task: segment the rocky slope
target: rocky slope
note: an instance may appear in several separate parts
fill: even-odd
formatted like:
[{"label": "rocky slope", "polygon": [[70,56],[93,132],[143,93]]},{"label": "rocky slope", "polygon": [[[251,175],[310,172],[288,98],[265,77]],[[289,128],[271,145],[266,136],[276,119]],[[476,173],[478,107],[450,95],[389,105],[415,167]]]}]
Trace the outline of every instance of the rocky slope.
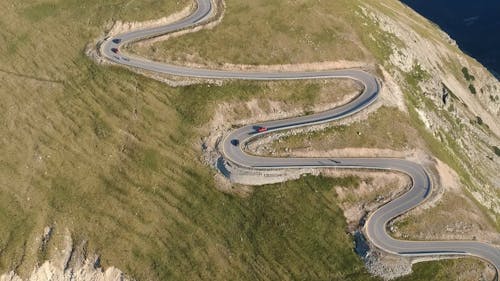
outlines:
[{"label": "rocky slope", "polygon": [[401,9],[380,5],[376,7],[367,4],[362,10],[366,20],[374,22],[383,30],[398,39],[391,46],[392,51],[386,63],[390,67],[392,74],[400,85],[405,85],[407,91],[414,91],[411,103],[425,127],[440,143],[442,149],[450,152],[463,170],[458,172],[465,187],[477,201],[493,213],[489,214],[497,218],[500,213],[500,199],[499,195],[500,181],[498,173],[500,169],[500,156],[495,154],[494,149],[499,144],[500,128],[499,120],[500,114],[500,83],[494,76],[473,59],[463,54],[448,36],[433,26],[426,20],[401,5]]},{"label": "rocky slope", "polygon": [[[34,267],[31,273],[24,277],[19,276],[15,271],[11,271],[0,276],[0,281],[43,281],[47,280],[58,281],[125,281],[131,280],[117,268],[111,267],[104,270],[101,266],[99,256],[95,255],[88,255],[85,242],[75,246],[69,230],[65,230],[61,240],[61,248],[56,251],[51,257],[40,265]],[[54,229],[51,227],[46,227],[43,234],[37,238],[35,242],[41,251],[50,242]]]}]

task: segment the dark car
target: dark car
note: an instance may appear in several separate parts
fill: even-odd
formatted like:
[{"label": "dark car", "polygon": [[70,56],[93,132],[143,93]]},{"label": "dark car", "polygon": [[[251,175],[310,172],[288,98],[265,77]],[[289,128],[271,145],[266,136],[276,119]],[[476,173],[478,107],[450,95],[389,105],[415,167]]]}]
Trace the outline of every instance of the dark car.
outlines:
[{"label": "dark car", "polygon": [[116,48],[111,48],[111,51],[114,53],[118,53],[118,49]]},{"label": "dark car", "polygon": [[235,139],[233,139],[232,141],[231,139],[231,144],[235,146],[238,146],[239,144],[239,140]]},{"label": "dark car", "polygon": [[113,39],[112,42],[116,44],[117,44],[121,43],[121,39],[117,38],[115,39]]}]

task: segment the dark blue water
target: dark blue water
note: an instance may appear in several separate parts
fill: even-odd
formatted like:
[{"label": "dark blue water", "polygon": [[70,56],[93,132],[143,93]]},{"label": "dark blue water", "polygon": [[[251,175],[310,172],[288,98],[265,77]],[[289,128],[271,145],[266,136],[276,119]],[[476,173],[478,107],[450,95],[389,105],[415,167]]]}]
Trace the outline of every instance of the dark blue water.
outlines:
[{"label": "dark blue water", "polygon": [[456,41],[462,50],[479,61],[493,73],[498,79],[500,76],[500,0],[401,0],[406,4],[441,27],[445,31]]}]

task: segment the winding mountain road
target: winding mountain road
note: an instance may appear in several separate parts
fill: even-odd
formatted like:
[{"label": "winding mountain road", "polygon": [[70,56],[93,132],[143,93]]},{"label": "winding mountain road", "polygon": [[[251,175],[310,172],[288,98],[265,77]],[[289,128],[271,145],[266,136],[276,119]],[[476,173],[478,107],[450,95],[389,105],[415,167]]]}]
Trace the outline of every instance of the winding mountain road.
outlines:
[{"label": "winding mountain road", "polygon": [[[500,249],[493,245],[475,241],[405,241],[392,238],[387,232],[387,224],[393,219],[419,205],[430,195],[432,183],[425,169],[417,163],[401,159],[391,158],[274,158],[249,155],[242,150],[242,145],[261,135],[283,130],[328,122],[354,114],[367,107],[377,98],[381,86],[374,75],[358,70],[336,70],[312,72],[256,72],[232,71],[192,68],[156,62],[122,53],[120,47],[133,42],[189,28],[206,22],[213,14],[213,6],[210,0],[196,0],[196,9],[191,15],[174,23],[163,26],[133,31],[108,38],[101,44],[100,51],[103,56],[115,63],[141,69],[178,76],[217,79],[278,80],[347,78],[356,80],[364,86],[364,90],[356,99],[345,105],[321,113],[281,120],[277,120],[241,127],[231,132],[224,140],[222,152],[226,160],[240,166],[252,169],[266,170],[273,169],[292,169],[317,167],[369,169],[398,171],[409,175],[412,180],[412,186],[409,191],[378,209],[370,215],[365,224],[365,233],[369,241],[376,247],[384,251],[402,256],[421,257],[448,256],[474,256],[490,262],[499,272],[500,266]],[[260,127],[268,128],[263,132],[257,132]]]}]

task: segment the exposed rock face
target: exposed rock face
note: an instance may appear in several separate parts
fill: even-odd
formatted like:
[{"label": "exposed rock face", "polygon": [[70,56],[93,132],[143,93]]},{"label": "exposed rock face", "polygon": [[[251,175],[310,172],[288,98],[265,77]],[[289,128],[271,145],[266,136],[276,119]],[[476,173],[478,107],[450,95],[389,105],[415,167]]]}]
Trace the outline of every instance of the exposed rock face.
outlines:
[{"label": "exposed rock face", "polygon": [[[128,280],[121,271],[113,267],[111,267],[104,271],[90,262],[86,262],[74,268],[69,268],[64,270],[53,263],[49,261],[47,261],[39,267],[35,268],[29,277],[25,281],[45,281],[47,280],[58,281],[121,281]],[[8,273],[0,276],[0,281],[22,281],[24,280],[12,271]]]},{"label": "exposed rock face", "polygon": [[[500,167],[500,157],[495,156],[492,148],[500,142],[500,82],[482,66],[473,59],[463,54],[444,32],[437,32],[426,19],[412,13],[403,6],[398,9],[367,4],[361,9],[366,21],[375,23],[382,30],[395,38],[391,46],[392,51],[387,60],[385,66],[397,85],[409,88],[406,76],[411,75],[418,76],[416,88],[418,92],[415,110],[428,131],[441,142],[442,148],[453,155],[472,180],[465,186],[475,199],[497,216],[500,215],[500,198],[496,195],[500,186],[500,178],[498,174]],[[427,32],[425,37],[421,32]],[[427,99],[433,102],[428,104]]]},{"label": "exposed rock face", "polygon": [[[114,267],[110,267],[105,270],[100,266],[99,256],[95,255],[91,257],[87,257],[85,249],[86,245],[85,241],[75,248],[69,231],[66,231],[63,243],[65,248],[57,252],[59,256],[55,256],[50,260],[45,261],[42,265],[36,266],[26,279],[21,278],[17,273],[11,271],[0,276],[0,281],[45,281],[47,280],[58,281],[125,281],[130,279],[124,275],[122,271]],[[51,227],[45,227],[43,237],[42,246],[50,239]]]},{"label": "exposed rock face", "polygon": [[[424,37],[416,31],[417,28],[428,29],[424,24],[427,20],[423,18],[418,22],[410,20],[404,12],[392,10],[396,16],[390,17],[373,7],[369,6],[362,11],[383,30],[401,40],[404,46],[398,45],[391,46],[393,50],[389,58],[389,63],[406,73],[414,71],[415,67],[421,68],[431,76],[420,86],[424,92],[433,95],[442,93],[442,84],[444,84],[464,102],[465,102],[472,112],[484,119],[490,128],[496,135],[500,137],[500,126],[496,121],[500,113],[500,102],[494,100],[500,90],[500,82],[481,65],[461,54],[458,49],[442,38],[450,38],[443,32],[439,33],[440,37]],[[456,73],[450,73],[452,64],[466,68],[471,75],[471,79],[466,78],[467,81],[459,81],[460,77],[456,77]],[[479,92],[472,95],[467,87],[469,83],[475,85]]]},{"label": "exposed rock face", "polygon": [[365,263],[368,270],[371,274],[382,277],[386,280],[390,280],[398,277],[406,275],[411,274],[412,270],[411,271],[412,266],[411,261],[408,259],[385,254],[374,250],[368,252],[364,258]]}]

